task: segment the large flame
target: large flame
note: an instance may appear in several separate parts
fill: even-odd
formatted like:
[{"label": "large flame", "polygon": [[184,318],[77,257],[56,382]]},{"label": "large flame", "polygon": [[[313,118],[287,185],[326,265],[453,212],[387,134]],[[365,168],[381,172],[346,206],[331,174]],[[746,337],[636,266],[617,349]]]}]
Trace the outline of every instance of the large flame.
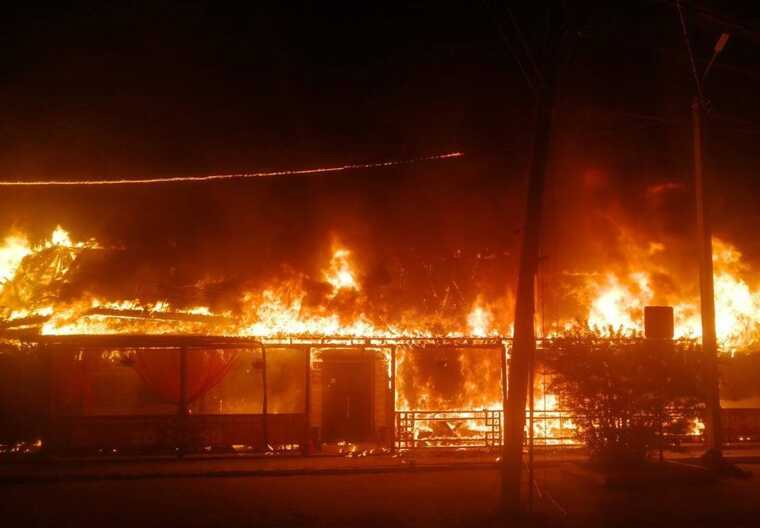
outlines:
[{"label": "large flame", "polygon": [[615,273],[608,273],[606,281],[597,287],[597,294],[591,303],[588,318],[588,323],[590,327],[602,332],[619,329],[632,330],[640,330],[643,311],[644,306],[650,302],[652,294],[647,273],[637,272],[630,275],[629,279],[630,286],[623,283]]},{"label": "large flame", "polygon": [[[732,245],[719,239],[713,239],[713,254],[716,324],[716,331],[718,339],[724,349],[730,351],[749,347],[758,343],[760,339],[760,290],[752,287],[744,278],[750,270],[747,264],[743,261],[741,252]],[[701,332],[700,320],[697,308],[699,304],[694,303],[694,314],[681,324],[686,332],[699,336]]]},{"label": "large flame", "polygon": [[[74,241],[66,230],[58,225],[48,239],[33,245],[25,234],[16,231],[7,235],[0,246],[0,294],[6,319],[40,316],[49,317],[41,330],[45,333],[184,332],[265,336],[284,335],[330,335],[365,336],[394,335],[432,335],[431,326],[419,324],[423,317],[409,317],[399,321],[378,323],[369,306],[359,305],[345,314],[333,302],[342,292],[363,293],[351,250],[336,244],[320,279],[330,288],[325,301],[318,305],[308,302],[304,285],[298,277],[258,291],[241,292],[241,314],[218,313],[205,306],[175,307],[166,302],[145,303],[137,299],[109,299],[85,298],[65,303],[52,299],[49,303],[29,302],[30,297],[64,277],[81,250],[99,248],[95,241]],[[601,333],[613,332],[640,333],[643,326],[643,308],[663,296],[653,288],[652,274],[660,271],[647,264],[650,257],[666,250],[660,242],[636,254],[641,262],[640,269],[623,275],[613,271],[589,277],[587,288],[587,325]],[[717,335],[724,351],[745,348],[760,341],[760,290],[749,281],[750,271],[739,250],[728,242],[716,238],[713,244]],[[496,321],[492,307],[479,294],[460,324],[449,321],[443,334],[450,336],[497,336],[508,328]],[[679,297],[670,291],[668,300],[675,308],[677,337],[699,337],[701,333],[698,298],[693,295]],[[165,313],[207,315],[209,320],[166,320],[156,316]],[[118,318],[118,311],[130,313]]]},{"label": "large flame", "polygon": [[5,282],[13,278],[22,260],[33,251],[26,236],[19,233],[9,234],[5,239],[2,246],[0,246],[0,281]]},{"label": "large flame", "polygon": [[[44,243],[32,246],[26,237],[17,233],[9,234],[0,250],[0,271],[4,280],[0,292],[7,318],[13,320],[35,316],[48,318],[41,327],[42,334],[164,333],[182,333],[261,336],[314,336],[341,335],[346,336],[433,335],[418,325],[413,317],[398,324],[378,323],[355,306],[345,314],[340,311],[345,300],[338,297],[343,292],[360,292],[361,288],[350,250],[341,246],[334,247],[329,263],[322,272],[321,279],[330,289],[321,304],[309,303],[303,276],[288,279],[263,290],[242,292],[240,298],[241,310],[236,314],[215,312],[206,306],[176,307],[164,301],[150,303],[137,299],[117,299],[107,300],[85,296],[80,299],[65,302],[54,300],[44,306],[27,302],[37,292],[64,278],[80,250],[99,247],[94,241],[74,242],[67,231],[58,226]],[[56,272],[32,277],[28,268],[35,269],[54,267]],[[67,258],[51,260],[51,251],[62,253]],[[182,315],[208,316],[182,319]],[[464,332],[451,331],[451,335],[463,335]],[[486,328],[480,325],[477,332],[486,332]]]},{"label": "large flame", "polygon": [[482,299],[479,297],[467,316],[467,322],[470,335],[480,337],[485,337],[493,334],[492,328],[494,316],[490,309],[482,305]]},{"label": "large flame", "polygon": [[324,272],[324,278],[333,288],[333,296],[342,290],[358,290],[359,288],[350,259],[351,253],[348,249],[342,247],[338,247],[334,249],[329,265],[329,269]]},{"label": "large flame", "polygon": [[10,320],[37,316],[42,317],[50,316],[56,308],[57,289],[66,279],[67,273],[81,250],[99,247],[94,240],[72,242],[68,232],[59,226],[54,229],[49,238],[33,246],[25,235],[14,233],[6,237],[0,251],[0,272],[2,283],[0,287],[0,311],[5,318]]},{"label": "large flame", "polygon": [[[713,243],[716,325],[717,336],[722,349],[728,351],[751,347],[760,340],[760,290],[750,285],[745,278],[750,271],[739,250],[728,242],[715,238]],[[588,325],[602,333],[610,332],[639,333],[643,331],[643,307],[652,302],[656,294],[651,285],[652,271],[638,271],[625,277],[610,271],[599,285],[595,277],[589,280],[589,287],[593,293],[589,302]],[[671,299],[675,313],[675,337],[701,337],[701,322],[698,297],[676,297]]]}]

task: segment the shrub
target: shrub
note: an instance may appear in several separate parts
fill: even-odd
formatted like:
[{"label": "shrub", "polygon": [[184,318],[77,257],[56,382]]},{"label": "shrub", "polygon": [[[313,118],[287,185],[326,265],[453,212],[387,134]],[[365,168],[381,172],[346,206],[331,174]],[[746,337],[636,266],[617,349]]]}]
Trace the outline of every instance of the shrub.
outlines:
[{"label": "shrub", "polygon": [[691,341],[667,341],[624,338],[605,338],[589,333],[580,333],[551,340],[545,346],[545,362],[553,377],[549,389],[557,395],[562,405],[573,412],[578,434],[590,450],[592,461],[605,465],[622,465],[643,462],[652,450],[662,445],[663,433],[683,430],[686,422],[696,417],[703,402],[699,348]]}]

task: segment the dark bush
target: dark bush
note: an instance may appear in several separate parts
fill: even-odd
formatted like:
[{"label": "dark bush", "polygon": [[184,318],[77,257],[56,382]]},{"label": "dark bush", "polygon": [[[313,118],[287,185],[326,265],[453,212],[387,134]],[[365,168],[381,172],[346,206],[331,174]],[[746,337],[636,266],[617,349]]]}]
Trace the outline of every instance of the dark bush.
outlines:
[{"label": "dark bush", "polygon": [[703,403],[700,349],[691,341],[669,341],[621,338],[605,338],[589,333],[579,333],[555,339],[545,345],[546,363],[552,376],[550,390],[557,394],[562,406],[574,412],[579,436],[590,450],[592,461],[607,466],[640,463],[663,442],[663,433],[684,431],[688,422],[698,416]]}]

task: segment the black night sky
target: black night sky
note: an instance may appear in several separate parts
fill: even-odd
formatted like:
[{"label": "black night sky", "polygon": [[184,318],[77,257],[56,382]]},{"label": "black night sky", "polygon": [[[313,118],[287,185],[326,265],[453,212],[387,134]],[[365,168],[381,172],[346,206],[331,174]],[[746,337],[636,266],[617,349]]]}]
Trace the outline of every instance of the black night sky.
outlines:
[{"label": "black night sky", "polygon": [[[382,277],[393,261],[431,263],[492,257],[491,270],[479,279],[503,292],[512,286],[533,128],[533,95],[501,33],[514,28],[502,5],[488,1],[450,6],[437,2],[361,5],[292,4],[278,8],[255,2],[241,8],[219,2],[87,2],[53,8],[18,7],[4,13],[0,52],[0,180],[106,179],[183,176],[314,167],[410,158],[461,150],[462,159],[338,173],[238,182],[95,188],[3,188],[0,192],[0,222],[6,230],[16,226],[41,238],[59,223],[79,237],[128,248],[107,268],[109,274],[157,276],[169,289],[191,284],[207,275],[241,282],[286,264],[314,274],[335,236],[354,249],[368,276]],[[674,264],[693,253],[690,104],[694,85],[676,11],[671,1],[642,1],[614,7],[605,2],[567,3],[573,21],[560,74],[547,202],[545,248],[550,272],[591,267],[617,256],[621,229],[636,233],[637,241],[660,240],[672,248]],[[760,45],[760,9],[715,2],[685,2],[697,66],[702,71],[724,26],[703,13],[717,13],[739,27],[704,84],[713,109],[705,131],[706,160],[716,233],[736,244],[754,262],[760,258],[754,227],[759,222],[756,139],[760,133],[759,72],[755,56]],[[538,54],[547,32],[544,8],[514,7],[514,17],[529,46]]]}]

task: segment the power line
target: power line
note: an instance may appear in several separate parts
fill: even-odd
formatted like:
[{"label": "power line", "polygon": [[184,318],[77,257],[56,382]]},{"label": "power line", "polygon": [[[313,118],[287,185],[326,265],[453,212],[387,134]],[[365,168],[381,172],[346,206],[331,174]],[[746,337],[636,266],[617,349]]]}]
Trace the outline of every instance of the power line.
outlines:
[{"label": "power line", "polygon": [[696,66],[686,25],[681,7],[680,0],[676,0],[676,5],[681,25],[683,36],[686,46],[694,79],[700,104],[704,106],[705,102],[702,90],[702,84],[699,76],[697,72]]},{"label": "power line", "polygon": [[172,183],[203,182],[226,180],[233,180],[282,176],[332,173],[360,169],[370,169],[406,165],[422,162],[458,158],[465,155],[461,152],[451,152],[444,154],[440,154],[404,160],[395,160],[371,163],[349,164],[336,166],[306,169],[293,169],[277,171],[199,176],[159,178],[101,180],[49,180],[27,181],[0,181],[0,186],[94,186],[117,185],[153,184]]},{"label": "power line", "polygon": [[543,83],[544,81],[542,73],[540,69],[537,65],[534,59],[530,48],[511,10],[507,6],[507,13],[511,21],[516,33],[531,64],[533,68],[536,78]]},{"label": "power line", "polygon": [[495,24],[497,28],[499,35],[511,54],[518,66],[526,82],[534,93],[536,91],[534,82],[530,77],[523,64],[521,59],[509,40],[500,21],[495,19]]},{"label": "power line", "polygon": [[[709,24],[710,28],[731,33],[744,38],[756,44],[760,43],[760,31],[747,25],[727,17],[715,11],[709,9],[703,6],[697,5],[692,2],[685,1],[684,3],[696,14],[696,16]],[[680,0],[661,0],[656,3],[662,3],[679,6]]]}]

